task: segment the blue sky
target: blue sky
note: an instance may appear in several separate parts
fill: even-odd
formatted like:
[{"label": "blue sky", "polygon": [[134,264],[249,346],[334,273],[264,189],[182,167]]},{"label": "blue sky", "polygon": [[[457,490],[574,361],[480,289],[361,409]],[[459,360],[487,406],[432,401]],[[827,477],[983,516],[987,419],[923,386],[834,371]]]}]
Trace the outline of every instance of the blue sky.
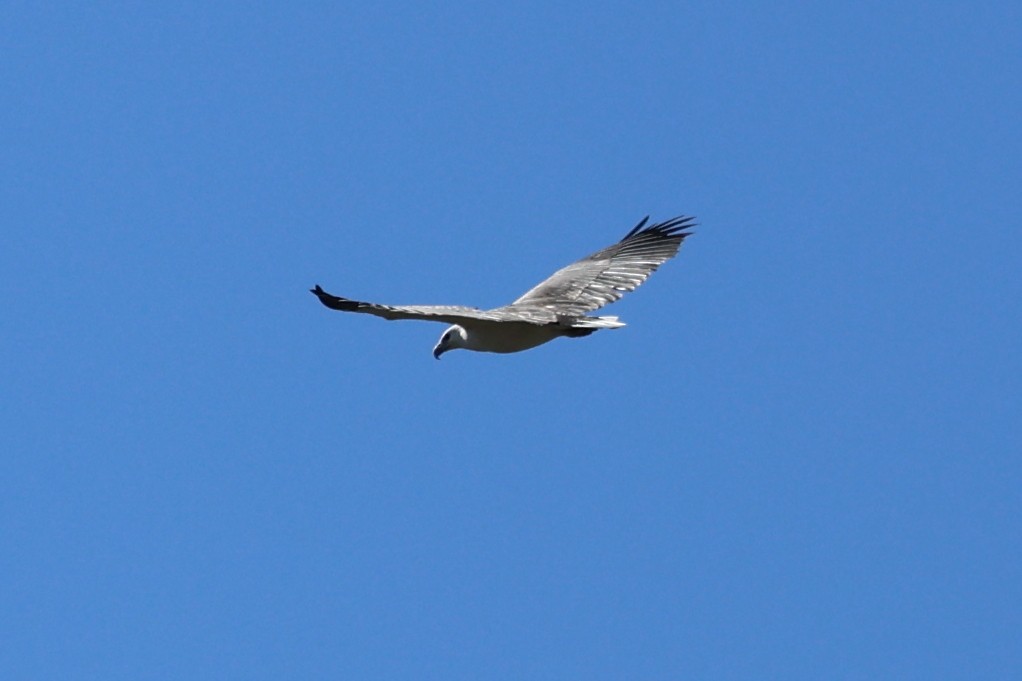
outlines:
[{"label": "blue sky", "polygon": [[[276,4],[9,3],[1,10],[0,283],[4,304],[0,370],[0,676],[6,679],[1003,679],[1022,668],[1022,476],[1019,188],[1022,184],[1022,11],[1017,3],[785,3]],[[508,356],[453,352],[437,363],[429,354],[443,327],[329,312],[306,291],[315,282],[338,294],[387,303],[505,304],[562,265],[617,240],[643,216],[697,215],[698,234],[640,290],[607,310],[629,326]]]}]

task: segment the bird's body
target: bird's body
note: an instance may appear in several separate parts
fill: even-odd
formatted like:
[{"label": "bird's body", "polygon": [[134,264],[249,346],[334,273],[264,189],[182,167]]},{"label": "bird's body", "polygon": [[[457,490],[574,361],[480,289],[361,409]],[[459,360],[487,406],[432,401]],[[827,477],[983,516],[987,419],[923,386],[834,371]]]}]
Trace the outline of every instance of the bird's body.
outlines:
[{"label": "bird's body", "polygon": [[460,348],[482,352],[509,353],[530,349],[559,337],[583,337],[600,329],[624,327],[617,317],[593,317],[586,314],[620,298],[624,293],[634,290],[661,264],[676,254],[682,242],[691,232],[682,231],[693,226],[692,218],[680,217],[643,229],[648,216],[617,243],[560,270],[509,305],[489,310],[456,306],[389,306],[351,300],[329,294],[317,285],[312,291],[324,305],[332,309],[372,314],[389,320],[406,319],[446,322],[449,326],[434,349],[435,358],[451,349]]},{"label": "bird's body", "polygon": [[458,325],[466,332],[462,344],[455,346],[449,340],[447,349],[458,347],[476,351],[506,354],[531,349],[566,334],[571,327],[564,328],[553,325],[539,325],[522,322],[514,322],[506,323],[482,321]]},{"label": "bird's body", "polygon": [[585,318],[564,324],[551,323],[542,325],[525,322],[504,322],[482,321],[466,322],[458,326],[466,332],[460,345],[453,345],[454,341],[448,341],[449,349],[456,347],[477,351],[507,354],[530,349],[560,337],[580,337],[587,336],[601,328],[618,328],[625,325],[614,318]]}]

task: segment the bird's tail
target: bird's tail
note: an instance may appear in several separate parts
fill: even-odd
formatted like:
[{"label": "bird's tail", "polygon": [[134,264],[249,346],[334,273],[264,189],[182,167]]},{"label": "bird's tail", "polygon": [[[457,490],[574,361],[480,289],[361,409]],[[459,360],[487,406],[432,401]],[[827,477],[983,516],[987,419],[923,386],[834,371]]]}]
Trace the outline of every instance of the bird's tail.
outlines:
[{"label": "bird's tail", "polygon": [[615,316],[602,316],[598,317],[583,317],[573,321],[572,328],[593,329],[609,329],[620,328],[627,325],[623,322],[619,321],[619,318]]}]

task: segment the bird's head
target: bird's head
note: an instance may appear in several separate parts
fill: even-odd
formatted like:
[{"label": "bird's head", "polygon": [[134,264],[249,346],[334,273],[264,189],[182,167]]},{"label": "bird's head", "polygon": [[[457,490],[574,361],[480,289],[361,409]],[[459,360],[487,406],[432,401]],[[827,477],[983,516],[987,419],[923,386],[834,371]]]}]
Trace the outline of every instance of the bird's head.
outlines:
[{"label": "bird's head", "polygon": [[466,347],[467,333],[465,329],[459,325],[452,325],[445,330],[435,347],[433,351],[433,355],[437,360],[446,351],[453,349]]}]

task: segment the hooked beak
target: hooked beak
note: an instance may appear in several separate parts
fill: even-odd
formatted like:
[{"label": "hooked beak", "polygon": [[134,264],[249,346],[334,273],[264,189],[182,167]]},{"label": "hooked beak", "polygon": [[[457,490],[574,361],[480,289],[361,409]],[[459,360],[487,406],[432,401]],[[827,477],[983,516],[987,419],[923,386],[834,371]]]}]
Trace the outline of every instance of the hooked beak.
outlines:
[{"label": "hooked beak", "polygon": [[435,359],[440,360],[441,355],[447,350],[438,345],[433,349],[433,355]]}]

